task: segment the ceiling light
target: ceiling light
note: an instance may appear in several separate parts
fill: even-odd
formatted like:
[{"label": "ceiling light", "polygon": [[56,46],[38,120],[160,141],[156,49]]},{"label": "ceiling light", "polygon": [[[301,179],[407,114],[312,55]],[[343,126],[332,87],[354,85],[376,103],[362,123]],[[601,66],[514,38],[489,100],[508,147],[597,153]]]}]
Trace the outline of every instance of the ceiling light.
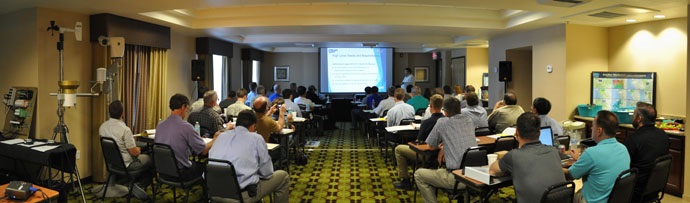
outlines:
[{"label": "ceiling light", "polygon": [[626,19],[626,22],[631,23],[637,22],[637,20],[635,19]]},{"label": "ceiling light", "polygon": [[665,15],[658,14],[653,16],[653,17],[657,19],[662,19],[666,17]]}]

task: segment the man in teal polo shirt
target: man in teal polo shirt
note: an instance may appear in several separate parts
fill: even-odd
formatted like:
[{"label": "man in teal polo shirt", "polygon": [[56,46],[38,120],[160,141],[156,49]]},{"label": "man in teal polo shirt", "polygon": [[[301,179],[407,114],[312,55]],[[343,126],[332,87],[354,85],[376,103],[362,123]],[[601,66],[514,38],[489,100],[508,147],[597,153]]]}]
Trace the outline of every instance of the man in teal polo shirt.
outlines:
[{"label": "man in teal polo shirt", "polygon": [[419,86],[414,86],[412,89],[410,94],[414,96],[406,102],[408,104],[414,107],[414,112],[416,112],[421,109],[425,109],[427,108],[429,104],[429,100],[423,97],[421,93],[421,90]]},{"label": "man in teal polo shirt", "polygon": [[575,152],[573,157],[576,161],[565,173],[576,179],[586,177],[583,181],[583,188],[575,194],[575,199],[581,202],[597,203],[600,202],[607,202],[610,193],[617,177],[622,171],[629,169],[630,163],[630,158],[626,147],[615,139],[615,135],[618,127],[618,118],[610,111],[603,110],[598,112],[592,123],[592,137],[598,145],[587,148],[579,157]]}]

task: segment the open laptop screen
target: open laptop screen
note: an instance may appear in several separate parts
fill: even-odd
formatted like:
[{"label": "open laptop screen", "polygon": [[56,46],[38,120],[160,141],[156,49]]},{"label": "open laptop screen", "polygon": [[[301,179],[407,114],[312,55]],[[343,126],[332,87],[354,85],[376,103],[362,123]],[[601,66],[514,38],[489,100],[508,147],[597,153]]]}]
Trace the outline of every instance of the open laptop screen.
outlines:
[{"label": "open laptop screen", "polygon": [[539,139],[543,145],[553,146],[553,135],[552,130],[550,126],[545,126],[547,127],[542,127],[541,126]]}]

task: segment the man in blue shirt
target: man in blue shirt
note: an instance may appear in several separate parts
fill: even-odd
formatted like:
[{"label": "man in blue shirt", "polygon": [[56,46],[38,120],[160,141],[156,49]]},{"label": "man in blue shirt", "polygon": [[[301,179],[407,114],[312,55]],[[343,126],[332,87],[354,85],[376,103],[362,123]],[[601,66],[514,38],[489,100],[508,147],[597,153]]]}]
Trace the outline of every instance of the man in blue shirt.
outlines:
[{"label": "man in blue shirt", "polygon": [[366,109],[375,109],[378,105],[382,99],[382,98],[379,94],[379,90],[377,86],[372,86],[369,93],[371,95],[366,98]]},{"label": "man in blue shirt", "polygon": [[279,84],[274,84],[273,87],[273,94],[269,96],[269,101],[272,102],[276,99],[282,97],[281,93],[281,89]]},{"label": "man in blue shirt", "polygon": [[[271,159],[267,149],[267,146],[262,136],[256,133],[257,116],[250,110],[244,110],[239,113],[236,123],[237,125],[234,130],[227,131],[221,134],[216,141],[216,147],[211,148],[209,154],[209,158],[214,159],[227,160],[231,162],[235,167],[240,188],[243,189],[242,196],[245,202],[256,202],[265,196],[275,193],[275,202],[288,202],[289,196],[289,177],[288,173],[282,170],[274,171]],[[208,164],[217,164],[213,162]]]},{"label": "man in blue shirt", "polygon": [[622,171],[629,169],[630,165],[630,158],[626,147],[615,139],[615,135],[618,127],[618,119],[616,115],[609,111],[603,110],[598,112],[592,123],[591,129],[593,138],[597,145],[586,149],[579,157],[577,153],[573,153],[573,157],[576,161],[569,169],[565,170],[566,174],[571,176],[575,179],[585,177],[582,189],[576,193],[575,198],[581,202],[597,203],[600,202],[607,202],[610,193],[617,177]]}]

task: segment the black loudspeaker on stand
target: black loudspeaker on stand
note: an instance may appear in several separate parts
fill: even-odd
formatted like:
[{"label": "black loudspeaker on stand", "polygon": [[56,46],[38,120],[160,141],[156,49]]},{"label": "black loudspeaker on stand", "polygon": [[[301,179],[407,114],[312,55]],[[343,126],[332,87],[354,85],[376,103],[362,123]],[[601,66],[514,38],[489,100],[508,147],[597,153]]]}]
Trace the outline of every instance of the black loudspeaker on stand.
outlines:
[{"label": "black loudspeaker on stand", "polygon": [[191,68],[192,81],[204,81],[205,79],[205,64],[203,60],[192,60],[192,70]]},{"label": "black loudspeaker on stand", "polygon": [[510,61],[499,61],[499,81],[504,82],[508,82],[512,81],[512,62]]}]

